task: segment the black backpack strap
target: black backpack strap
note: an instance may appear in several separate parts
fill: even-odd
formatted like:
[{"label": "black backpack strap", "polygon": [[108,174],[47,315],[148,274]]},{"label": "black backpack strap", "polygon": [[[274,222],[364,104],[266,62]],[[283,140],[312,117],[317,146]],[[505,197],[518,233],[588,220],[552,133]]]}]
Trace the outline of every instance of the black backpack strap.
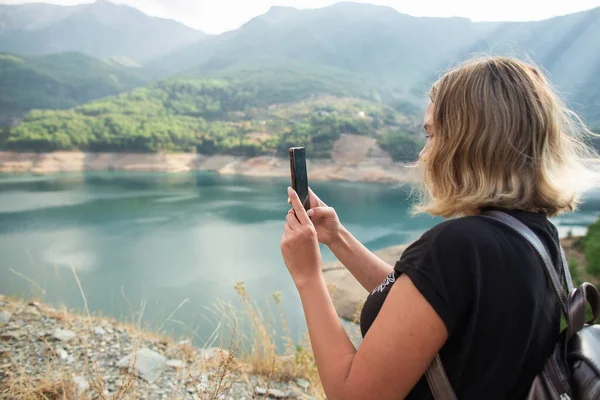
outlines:
[{"label": "black backpack strap", "polygon": [[[545,246],[533,231],[519,220],[505,213],[497,211],[485,211],[479,215],[488,217],[501,222],[513,229],[527,240],[534,248],[542,259],[546,273],[557,296],[560,302],[563,313],[569,322],[569,315],[567,303],[567,298],[558,274],[555,268],[549,253]],[[562,253],[562,270],[565,280],[571,281],[569,285],[573,286],[564,255]]]},{"label": "black backpack strap", "polygon": [[[566,318],[570,337],[572,333],[580,330],[584,322],[581,317],[585,315],[585,302],[577,301],[579,305],[574,307],[570,310],[568,306],[568,300],[562,285],[561,281],[546,247],[532,230],[517,219],[505,213],[497,211],[484,211],[481,215],[498,221],[510,227],[526,239],[533,247],[542,259],[545,271],[559,300],[562,311]],[[435,400],[456,400],[457,398],[448,378],[438,353],[426,371],[426,377],[430,389]],[[562,268],[562,275],[573,301],[573,296],[580,290],[574,291],[572,280],[565,255],[563,249],[559,245],[560,249]],[[593,317],[597,316],[599,307],[593,307]],[[598,305],[597,290],[595,300]],[[587,296],[593,297],[592,292]]]},{"label": "black backpack strap", "polygon": [[568,263],[563,249],[561,245],[559,248],[560,250],[562,266],[562,271],[564,280],[567,287],[568,294],[572,292],[574,288],[574,286],[568,265]]},{"label": "black backpack strap", "polygon": [[[564,252],[561,245],[559,246],[561,258],[562,270],[562,274],[569,294],[565,294],[562,284],[557,272],[552,263],[551,258],[546,248],[540,240],[531,229],[517,219],[505,213],[497,211],[487,211],[480,214],[499,221],[514,229],[524,237],[536,249],[543,261],[547,276],[550,278],[553,288],[559,299],[567,324],[567,334],[566,338],[567,344],[574,334],[580,331],[586,323],[593,323],[600,313],[600,299],[597,290],[594,285],[586,282],[579,287],[575,289],[572,280]],[[585,317],[586,307],[589,304],[592,314],[590,319],[586,321]]]}]

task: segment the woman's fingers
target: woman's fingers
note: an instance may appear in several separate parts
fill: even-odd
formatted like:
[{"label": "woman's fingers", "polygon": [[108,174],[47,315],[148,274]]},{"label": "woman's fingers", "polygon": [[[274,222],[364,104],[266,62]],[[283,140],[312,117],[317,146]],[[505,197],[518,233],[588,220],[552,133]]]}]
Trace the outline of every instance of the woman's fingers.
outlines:
[{"label": "woman's fingers", "polygon": [[288,188],[288,195],[290,199],[295,212],[295,214],[301,224],[311,224],[310,218],[308,216],[305,209],[296,192],[292,188]]},{"label": "woman's fingers", "polygon": [[284,226],[284,233],[283,238],[286,239],[287,239],[288,235],[290,235],[292,231],[292,229],[287,222]]},{"label": "woman's fingers", "polygon": [[292,230],[298,229],[301,225],[300,223],[294,214],[288,213],[286,217],[287,224],[285,225],[288,226]]},{"label": "woman's fingers", "polygon": [[314,220],[323,218],[332,217],[336,214],[335,213],[334,209],[330,207],[325,206],[323,207],[319,207],[311,208],[307,213],[310,218],[314,221]]}]

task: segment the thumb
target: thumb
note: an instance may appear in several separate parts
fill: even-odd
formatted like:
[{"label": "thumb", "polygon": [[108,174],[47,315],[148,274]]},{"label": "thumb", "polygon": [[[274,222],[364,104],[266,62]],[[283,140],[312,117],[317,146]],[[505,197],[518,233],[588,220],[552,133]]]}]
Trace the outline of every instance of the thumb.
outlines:
[{"label": "thumb", "polygon": [[324,218],[331,217],[335,216],[335,210],[331,207],[325,206],[323,207],[316,207],[312,208],[307,211],[308,216],[312,218]]}]

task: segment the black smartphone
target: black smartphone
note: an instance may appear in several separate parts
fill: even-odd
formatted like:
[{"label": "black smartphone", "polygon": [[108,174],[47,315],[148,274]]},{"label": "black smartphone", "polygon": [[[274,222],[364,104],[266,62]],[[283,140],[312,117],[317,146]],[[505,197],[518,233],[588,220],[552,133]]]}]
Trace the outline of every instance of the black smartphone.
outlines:
[{"label": "black smartphone", "polygon": [[292,187],[297,193],[306,210],[310,208],[308,185],[305,148],[303,147],[293,147],[289,149],[289,154],[291,175]]}]

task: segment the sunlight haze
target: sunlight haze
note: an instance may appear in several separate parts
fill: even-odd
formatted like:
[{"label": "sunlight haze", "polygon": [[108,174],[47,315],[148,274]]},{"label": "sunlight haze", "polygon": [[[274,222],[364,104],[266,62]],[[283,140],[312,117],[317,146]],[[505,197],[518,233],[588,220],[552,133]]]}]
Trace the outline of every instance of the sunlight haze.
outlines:
[{"label": "sunlight haze", "polygon": [[[324,7],[338,2],[329,0],[257,0],[253,1],[227,0],[216,1],[198,0],[111,0],[111,2],[133,6],[150,15],[172,19],[209,34],[217,34],[237,28],[252,18],[266,12],[273,6],[286,6],[302,9]],[[511,0],[496,2],[486,2],[470,0],[434,0],[408,1],[380,0],[382,1],[356,1],[362,3],[382,5],[394,8],[399,12],[415,16],[444,17],[464,17],[476,21],[527,21],[544,19],[590,9],[600,6],[600,0],[577,0],[554,2]],[[70,0],[50,0],[49,3],[68,5],[87,3],[92,1]],[[41,0],[0,0],[0,4],[39,3]]]}]

